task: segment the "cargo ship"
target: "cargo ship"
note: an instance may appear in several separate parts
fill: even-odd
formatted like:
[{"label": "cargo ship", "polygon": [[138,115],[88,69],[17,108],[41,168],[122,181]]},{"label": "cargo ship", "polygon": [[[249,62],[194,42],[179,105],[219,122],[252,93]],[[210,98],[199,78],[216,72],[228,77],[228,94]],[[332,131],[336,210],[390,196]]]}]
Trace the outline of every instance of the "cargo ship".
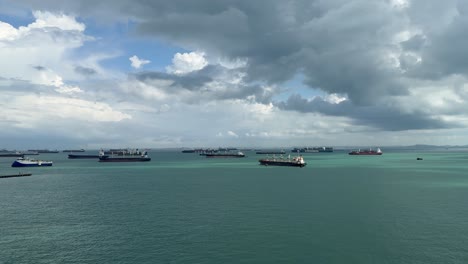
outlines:
[{"label": "cargo ship", "polygon": [[70,150],[66,149],[68,150],[64,150],[61,152],[71,152],[69,153],[76,152],[85,152],[85,150],[83,149],[79,149],[75,150],[71,149]]},{"label": "cargo ship", "polygon": [[287,153],[283,150],[260,150],[255,152],[257,153],[255,154],[283,154]]},{"label": "cargo ship", "polygon": [[379,147],[377,150],[371,150],[373,149],[365,150],[358,150],[352,151],[347,154],[352,155],[381,155],[383,154]]},{"label": "cargo ship", "polygon": [[287,159],[281,157],[281,158],[272,157],[272,158],[267,157],[267,158],[259,160],[260,165],[271,166],[284,166],[299,167],[303,167],[307,165],[304,160],[302,156],[298,156],[291,158],[289,155]]},{"label": "cargo ship", "polygon": [[59,153],[59,151],[57,150],[40,149],[35,150],[33,149],[31,150],[27,150],[31,152],[44,153]]},{"label": "cargo ship", "polygon": [[106,155],[105,156],[104,151],[100,151],[99,158],[99,162],[142,162],[151,161],[151,158],[149,158],[146,151],[141,153],[140,155],[124,155],[112,156]]},{"label": "cargo ship", "polygon": [[234,153],[225,152],[221,153],[220,152],[214,153],[207,153],[204,155],[208,158],[241,158],[245,157],[245,155],[244,153],[239,151],[240,152]]},{"label": "cargo ship", "polygon": [[100,155],[95,155],[79,154],[68,154],[68,159],[96,159],[100,157]]},{"label": "cargo ship", "polygon": [[102,150],[100,151],[102,151],[104,155],[117,156],[141,156],[143,152],[138,149],[111,149],[106,151]]},{"label": "cargo ship", "polygon": [[20,152],[1,152],[0,155],[0,157],[24,157],[24,154]]},{"label": "cargo ship", "polygon": [[48,166],[52,166],[53,162],[51,161],[45,161],[32,159],[26,158],[17,158],[19,159],[15,160],[11,166],[12,167],[35,167]]},{"label": "cargo ship", "polygon": [[333,147],[305,147],[301,148],[294,148],[290,151],[292,152],[297,153],[326,153],[333,152]]}]

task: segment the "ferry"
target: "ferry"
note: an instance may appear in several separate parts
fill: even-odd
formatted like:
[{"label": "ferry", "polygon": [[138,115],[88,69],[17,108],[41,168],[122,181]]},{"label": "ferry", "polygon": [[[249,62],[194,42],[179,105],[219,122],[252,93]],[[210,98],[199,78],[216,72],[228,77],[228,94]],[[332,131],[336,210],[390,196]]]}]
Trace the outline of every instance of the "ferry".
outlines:
[{"label": "ferry", "polygon": [[268,157],[264,159],[260,159],[259,161],[260,165],[270,166],[286,166],[299,167],[303,167],[307,165],[302,156],[297,156],[292,158],[291,159],[290,154],[287,159],[280,157],[281,158],[274,157],[270,158]]},{"label": "ferry", "polygon": [[12,167],[35,167],[48,166],[52,166],[54,162],[50,161],[45,161],[32,159],[26,158],[19,158],[15,160],[11,166]]}]

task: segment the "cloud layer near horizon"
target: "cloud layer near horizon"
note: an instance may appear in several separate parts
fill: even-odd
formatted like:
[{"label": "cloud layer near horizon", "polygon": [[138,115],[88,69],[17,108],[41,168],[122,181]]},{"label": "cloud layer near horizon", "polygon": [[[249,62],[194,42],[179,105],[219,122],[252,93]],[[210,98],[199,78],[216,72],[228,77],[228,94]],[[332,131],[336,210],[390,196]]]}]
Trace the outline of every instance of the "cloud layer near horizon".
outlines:
[{"label": "cloud layer near horizon", "polygon": [[[45,89],[50,86],[57,93],[80,100],[96,101],[117,108],[109,110],[121,119],[112,119],[117,127],[130,120],[131,124],[146,127],[176,145],[210,142],[201,134],[193,138],[176,126],[188,121],[182,112],[191,109],[191,118],[198,119],[200,127],[217,123],[210,136],[223,135],[225,142],[249,143],[252,138],[272,137],[286,144],[295,144],[304,140],[333,144],[333,138],[324,139],[316,133],[355,138],[353,144],[365,144],[369,142],[362,136],[379,130],[409,143],[413,130],[430,131],[441,143],[454,132],[467,127],[468,71],[468,54],[465,50],[468,36],[464,31],[468,25],[468,4],[460,0],[439,1],[405,0],[257,1],[150,1],[76,1],[72,3],[51,0],[37,1],[19,0],[16,5],[35,10],[48,10],[34,13],[37,21],[24,28],[16,28],[6,23],[1,24],[0,44],[11,48],[28,42],[17,38],[23,29],[32,32],[28,37],[48,45],[60,46],[56,53],[46,52],[56,63],[33,53],[33,61],[21,60],[21,56],[10,51],[0,52],[0,58],[18,59],[22,68],[9,74],[1,73],[4,82],[30,75],[26,81]],[[175,54],[172,62],[165,71],[149,70],[126,73],[107,72],[98,61],[107,54],[94,54],[70,64],[69,69],[59,69],[59,63],[72,57],[73,51],[96,38],[84,34],[85,24],[75,21],[74,16],[114,23],[129,21],[135,24],[135,35],[161,40],[189,51]],[[167,129],[155,129],[147,121],[163,122]],[[229,106],[238,106],[244,114],[240,118]],[[300,80],[311,93],[293,86]],[[232,122],[224,122],[220,112],[231,117]],[[46,24],[53,34],[40,33]],[[284,120],[283,124],[271,124],[275,119]],[[306,121],[287,118],[300,115]],[[220,144],[222,137],[210,144]],[[10,86],[10,90],[17,90],[19,86]],[[172,142],[167,135],[174,135]],[[249,112],[250,108],[259,112]]]}]

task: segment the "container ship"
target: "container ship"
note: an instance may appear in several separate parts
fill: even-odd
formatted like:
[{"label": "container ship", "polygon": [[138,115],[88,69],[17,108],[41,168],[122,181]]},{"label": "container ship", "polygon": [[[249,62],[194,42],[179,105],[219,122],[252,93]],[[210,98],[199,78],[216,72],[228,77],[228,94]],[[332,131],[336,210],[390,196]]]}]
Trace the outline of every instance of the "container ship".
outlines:
[{"label": "container ship", "polygon": [[287,159],[281,158],[275,158],[277,157],[261,159],[259,161],[260,165],[271,166],[284,166],[299,167],[303,167],[307,165],[304,160],[302,156],[298,156],[291,158],[290,155]]},{"label": "container ship", "polygon": [[383,154],[379,147],[377,150],[371,150],[373,149],[365,150],[358,150],[352,151],[347,154],[352,155],[381,155]]},{"label": "container ship", "polygon": [[208,158],[241,158],[245,157],[245,155],[244,153],[239,151],[240,152],[234,153],[225,152],[223,153],[218,152],[216,153],[207,153],[204,155]]}]

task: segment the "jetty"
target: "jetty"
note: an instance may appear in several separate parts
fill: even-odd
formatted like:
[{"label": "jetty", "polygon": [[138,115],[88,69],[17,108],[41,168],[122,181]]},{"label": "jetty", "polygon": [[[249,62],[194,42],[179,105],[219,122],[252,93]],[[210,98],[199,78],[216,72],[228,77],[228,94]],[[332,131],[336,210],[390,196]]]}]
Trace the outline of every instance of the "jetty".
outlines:
[{"label": "jetty", "polygon": [[19,174],[5,175],[0,175],[0,178],[6,178],[21,177],[29,176],[33,175],[30,173],[17,173]]}]

